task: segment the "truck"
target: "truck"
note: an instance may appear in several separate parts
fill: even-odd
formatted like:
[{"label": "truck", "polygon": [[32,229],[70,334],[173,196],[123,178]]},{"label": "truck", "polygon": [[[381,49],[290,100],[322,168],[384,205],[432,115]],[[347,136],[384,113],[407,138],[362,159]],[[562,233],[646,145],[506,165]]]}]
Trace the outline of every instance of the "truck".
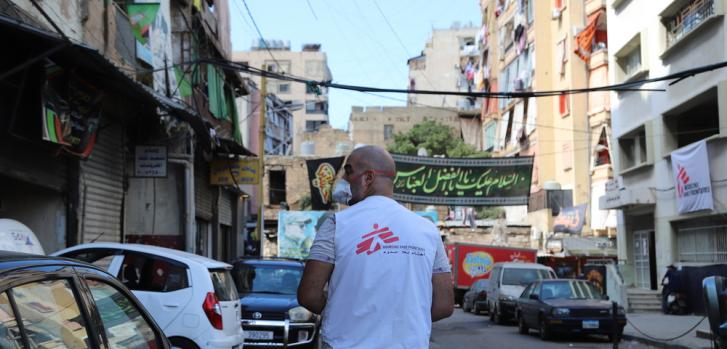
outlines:
[{"label": "truck", "polygon": [[491,271],[495,263],[502,262],[528,262],[535,263],[537,256],[537,250],[533,249],[467,243],[456,242],[445,246],[452,269],[453,285],[454,289],[455,303],[462,304],[463,296],[475,281],[482,279],[488,279]]}]

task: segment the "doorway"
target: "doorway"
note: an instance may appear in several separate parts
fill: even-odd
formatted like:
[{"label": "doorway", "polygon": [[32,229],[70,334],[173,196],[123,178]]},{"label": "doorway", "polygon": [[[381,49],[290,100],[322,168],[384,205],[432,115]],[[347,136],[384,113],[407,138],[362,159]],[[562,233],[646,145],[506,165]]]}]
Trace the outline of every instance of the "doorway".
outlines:
[{"label": "doorway", "polygon": [[635,286],[638,288],[656,290],[657,288],[655,241],[655,234],[653,230],[634,231],[634,266],[635,276],[634,274]]}]

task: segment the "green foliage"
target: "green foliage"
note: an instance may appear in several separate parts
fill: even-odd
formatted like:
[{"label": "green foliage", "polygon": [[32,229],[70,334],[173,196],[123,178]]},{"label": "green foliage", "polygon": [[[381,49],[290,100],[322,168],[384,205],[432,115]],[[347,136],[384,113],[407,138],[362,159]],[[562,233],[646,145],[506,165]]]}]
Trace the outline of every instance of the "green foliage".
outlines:
[{"label": "green foliage", "polygon": [[495,219],[499,218],[500,215],[506,211],[503,208],[499,207],[478,207],[476,210],[476,218],[479,219]]},{"label": "green foliage", "polygon": [[466,143],[459,137],[455,133],[455,131],[452,127],[430,120],[416,125],[409,131],[405,133],[398,133],[394,135],[394,143],[387,149],[393,153],[416,155],[419,148],[423,147],[427,150],[430,156],[439,155],[444,155],[451,158],[458,157],[491,157],[490,153],[482,151],[478,151],[472,146]]}]

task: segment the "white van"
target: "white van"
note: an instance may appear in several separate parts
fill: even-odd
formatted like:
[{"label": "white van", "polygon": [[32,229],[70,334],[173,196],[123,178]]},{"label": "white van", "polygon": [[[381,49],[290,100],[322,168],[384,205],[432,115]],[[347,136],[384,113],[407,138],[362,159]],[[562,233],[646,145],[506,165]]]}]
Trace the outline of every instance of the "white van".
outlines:
[{"label": "white van", "polygon": [[490,316],[490,320],[498,324],[502,324],[507,320],[514,319],[517,299],[522,293],[527,285],[534,281],[544,279],[553,279],[557,278],[553,269],[547,266],[535,263],[506,262],[495,264],[490,275],[487,291],[488,307]]}]

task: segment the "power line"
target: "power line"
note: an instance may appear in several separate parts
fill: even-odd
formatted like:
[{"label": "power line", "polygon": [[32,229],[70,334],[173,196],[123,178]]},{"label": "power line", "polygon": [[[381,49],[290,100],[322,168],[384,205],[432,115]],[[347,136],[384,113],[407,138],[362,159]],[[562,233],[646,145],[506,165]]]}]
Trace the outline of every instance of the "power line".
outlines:
[{"label": "power line", "polygon": [[268,46],[268,44],[263,35],[257,24],[247,3],[246,0],[242,0],[244,7],[245,7],[254,27],[255,28],[262,43],[264,47],[280,69],[281,65],[277,60]]},{"label": "power line", "polygon": [[411,56],[409,52],[409,51],[396,31],[391,24],[379,5],[376,0],[373,0],[373,2],[378,11],[399,43],[404,50],[408,58],[409,57]]},{"label": "power line", "polygon": [[314,18],[318,21],[318,18],[310,2],[310,0],[306,0],[306,2]]}]

